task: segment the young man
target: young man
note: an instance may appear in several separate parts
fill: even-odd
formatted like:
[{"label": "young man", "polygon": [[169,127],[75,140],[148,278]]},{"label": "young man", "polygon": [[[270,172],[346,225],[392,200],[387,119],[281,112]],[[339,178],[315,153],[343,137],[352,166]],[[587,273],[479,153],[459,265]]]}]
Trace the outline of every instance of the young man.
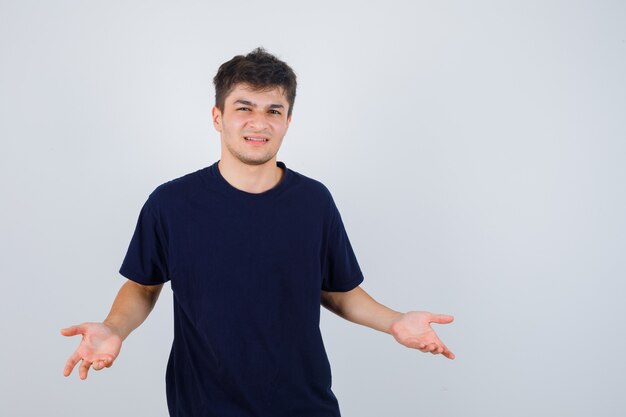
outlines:
[{"label": "young man", "polygon": [[90,368],[97,370],[110,367],[118,356],[123,340],[147,318],[165,282],[170,281],[174,297],[174,339],[167,369],[166,386],[169,414],[176,417],[204,416],[339,417],[339,406],[331,388],[331,372],[319,328],[320,304],[347,320],[391,334],[402,345],[454,359],[454,355],[435,334],[429,323],[451,323],[453,317],[414,311],[400,313],[377,303],[359,285],[364,279],[331,193],[323,184],[288,168],[275,158],[291,121],[296,91],[296,76],[288,65],[259,48],[245,56],[237,56],[222,65],[215,77],[216,101],[212,114],[214,126],[221,136],[221,159],[209,166],[158,186],[150,195],[141,210],[134,234],[119,272],[128,279],[119,292],[104,323],[86,323],[61,330],[64,336],[82,335],[82,342],[67,362],[63,373],[67,377],[78,363],[80,379],[85,379]]}]

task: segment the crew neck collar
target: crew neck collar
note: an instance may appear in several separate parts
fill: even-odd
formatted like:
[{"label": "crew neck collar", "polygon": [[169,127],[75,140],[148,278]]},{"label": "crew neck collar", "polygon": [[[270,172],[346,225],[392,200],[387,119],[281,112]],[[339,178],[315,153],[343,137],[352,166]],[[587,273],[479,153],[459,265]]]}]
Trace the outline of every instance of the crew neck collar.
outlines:
[{"label": "crew neck collar", "polygon": [[210,165],[208,170],[211,175],[217,179],[217,183],[220,188],[232,195],[248,199],[263,199],[275,195],[285,188],[286,183],[290,180],[290,173],[284,162],[280,161],[276,161],[276,166],[283,170],[283,174],[281,180],[273,187],[260,193],[252,193],[237,188],[230,184],[222,175],[218,167],[219,160]]}]

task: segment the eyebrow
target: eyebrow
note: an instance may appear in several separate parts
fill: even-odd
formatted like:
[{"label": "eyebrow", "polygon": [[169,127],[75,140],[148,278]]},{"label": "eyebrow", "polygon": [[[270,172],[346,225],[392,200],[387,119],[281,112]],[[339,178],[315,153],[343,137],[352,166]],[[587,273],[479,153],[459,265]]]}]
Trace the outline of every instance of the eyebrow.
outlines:
[{"label": "eyebrow", "polygon": [[[245,106],[257,107],[257,105],[256,104],[246,100],[240,99],[235,101],[235,104],[239,103],[240,104],[247,105]],[[280,108],[284,108],[284,105],[280,104],[270,104],[268,107],[268,108],[273,109]]]}]

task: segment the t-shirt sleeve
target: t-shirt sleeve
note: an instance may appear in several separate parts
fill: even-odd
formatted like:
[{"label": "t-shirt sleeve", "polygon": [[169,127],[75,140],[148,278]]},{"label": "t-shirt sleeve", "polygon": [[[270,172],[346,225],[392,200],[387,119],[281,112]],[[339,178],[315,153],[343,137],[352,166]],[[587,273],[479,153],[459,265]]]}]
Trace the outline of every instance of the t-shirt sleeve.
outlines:
[{"label": "t-shirt sleeve", "polygon": [[163,228],[154,206],[153,194],[151,194],[141,209],[135,229],[126,254],[119,271],[121,275],[140,284],[147,285],[155,285],[163,283],[169,280],[167,260],[167,243]]},{"label": "t-shirt sleeve", "polygon": [[326,291],[345,292],[353,289],[365,280],[351,245],[339,212],[335,204],[331,198],[330,226],[329,230],[323,269],[322,290]]}]

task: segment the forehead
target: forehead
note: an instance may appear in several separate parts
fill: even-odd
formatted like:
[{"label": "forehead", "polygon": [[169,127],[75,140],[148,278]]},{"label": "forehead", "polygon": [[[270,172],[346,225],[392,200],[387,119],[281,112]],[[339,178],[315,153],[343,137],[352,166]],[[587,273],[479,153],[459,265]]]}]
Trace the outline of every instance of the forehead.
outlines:
[{"label": "forehead", "polygon": [[226,103],[233,103],[240,100],[252,101],[261,105],[270,103],[287,105],[288,101],[283,88],[278,86],[275,87],[263,88],[254,87],[247,84],[237,84],[225,98]]}]

